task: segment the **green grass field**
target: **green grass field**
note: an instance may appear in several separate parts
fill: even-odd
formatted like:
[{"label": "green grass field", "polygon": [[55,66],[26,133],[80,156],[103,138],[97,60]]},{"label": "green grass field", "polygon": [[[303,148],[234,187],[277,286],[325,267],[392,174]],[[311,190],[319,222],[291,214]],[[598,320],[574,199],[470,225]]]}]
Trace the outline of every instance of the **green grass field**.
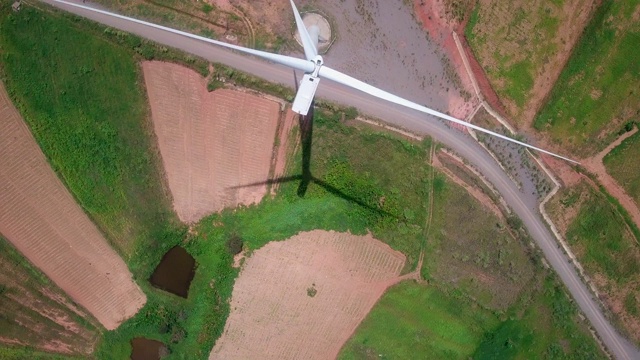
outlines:
[{"label": "green grass field", "polygon": [[548,133],[552,139],[567,149],[579,155],[592,155],[611,142],[628,121],[637,121],[640,102],[640,54],[637,50],[640,42],[640,21],[634,18],[638,12],[639,0],[619,1],[606,0],[602,3],[584,32],[571,57],[556,84],[547,103],[539,113],[534,124],[537,129]]},{"label": "green grass field", "polygon": [[578,318],[575,306],[569,301],[562,286],[549,277],[528,290],[506,315],[498,315],[461,295],[454,289],[442,288],[435,284],[428,285],[406,282],[389,289],[358,328],[356,332],[341,351],[339,359],[405,359],[428,358],[465,359],[516,359],[549,358],[601,359],[605,358],[584,324],[577,323]]},{"label": "green grass field", "polygon": [[636,133],[606,155],[603,160],[608,173],[617,180],[617,181],[635,201],[640,206],[640,173],[637,166],[633,165],[640,159],[640,133]]},{"label": "green grass field", "polygon": [[485,334],[499,324],[497,317],[490,312],[479,307],[470,305],[467,301],[447,294],[436,287],[408,282],[404,282],[388,290],[360,326],[355,334],[341,351],[339,359],[413,359],[418,358],[441,359],[464,359],[472,355]]},{"label": "green grass field", "polygon": [[484,307],[499,311],[505,311],[518,299],[521,293],[534,276],[534,265],[527,250],[517,238],[512,237],[508,231],[508,225],[481,204],[460,186],[443,179],[444,185],[435,193],[434,211],[431,230],[427,242],[423,274],[425,278],[455,286],[463,293],[473,298]]}]

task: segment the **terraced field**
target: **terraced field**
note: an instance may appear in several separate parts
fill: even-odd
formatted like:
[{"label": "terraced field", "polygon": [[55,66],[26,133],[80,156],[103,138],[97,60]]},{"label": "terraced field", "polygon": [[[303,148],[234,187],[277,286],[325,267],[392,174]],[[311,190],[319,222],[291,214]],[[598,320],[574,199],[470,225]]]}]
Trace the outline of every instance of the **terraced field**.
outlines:
[{"label": "terraced field", "polygon": [[126,265],[82,210],[51,168],[25,123],[9,100],[4,87],[0,87],[0,142],[0,219],[0,232],[31,262],[40,269],[75,301],[86,309],[107,329],[114,329],[123,321],[135,314],[145,303],[146,297],[135,283]]},{"label": "terraced field", "polygon": [[224,89],[208,93],[206,87],[206,80],[194,71],[178,65],[159,62],[144,62],[143,68],[151,106],[153,123],[174,203],[174,207],[181,220],[188,223],[195,222],[207,215],[225,208],[258,203],[267,192],[266,181],[269,175],[278,119],[280,114],[278,103],[248,93]]},{"label": "terraced field", "polygon": [[235,284],[231,302],[231,311],[224,332],[211,353],[210,359],[250,358],[258,354],[264,359],[298,358],[311,359],[335,358],[341,347],[387,288],[398,276],[405,263],[405,256],[375,239],[371,235],[363,236],[315,230],[301,233],[285,241],[269,243],[251,255]]}]

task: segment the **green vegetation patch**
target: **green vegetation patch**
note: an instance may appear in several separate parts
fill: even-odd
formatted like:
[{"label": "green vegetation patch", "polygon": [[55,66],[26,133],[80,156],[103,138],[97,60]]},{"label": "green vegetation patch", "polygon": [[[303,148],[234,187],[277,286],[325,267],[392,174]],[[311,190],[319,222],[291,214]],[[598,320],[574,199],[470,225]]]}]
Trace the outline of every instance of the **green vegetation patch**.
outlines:
[{"label": "green vegetation patch", "polygon": [[627,122],[638,120],[640,105],[640,53],[637,48],[640,41],[640,21],[633,19],[633,14],[640,5],[640,0],[620,1],[605,0],[600,6],[584,32],[571,57],[556,84],[547,103],[537,117],[534,124],[537,129],[548,132],[552,139],[580,155],[590,155],[603,148],[614,139]]},{"label": "green vegetation patch", "polygon": [[429,285],[407,282],[397,285],[386,292],[341,351],[339,359],[400,359],[417,358],[480,359],[554,358],[605,359],[604,355],[589,332],[586,324],[580,323],[575,306],[568,298],[563,287],[551,275],[535,282],[506,315],[499,315],[482,307],[470,299],[460,295],[455,289],[449,290],[436,284]]},{"label": "green vegetation patch", "polygon": [[617,147],[613,149],[610,153],[605,156],[603,160],[608,173],[617,180],[617,181],[635,201],[640,206],[640,171],[637,170],[640,169],[640,131],[625,140]]},{"label": "green vegetation patch", "polygon": [[[138,256],[146,256],[148,246],[159,246],[167,239],[181,237],[181,232],[161,184],[161,176],[158,170],[159,160],[154,150],[144,90],[139,85],[143,79],[134,52],[127,46],[120,46],[98,30],[64,17],[45,13],[26,5],[18,14],[5,9],[1,22],[0,45],[4,50],[1,60],[2,74],[9,93],[54,169],[84,209],[126,259],[134,255],[135,249],[146,249]],[[112,39],[125,42],[125,36],[113,35]],[[130,263],[135,273],[138,266]]]},{"label": "green vegetation patch", "polygon": [[640,251],[624,220],[613,205],[603,196],[597,193],[586,184],[572,190],[565,197],[570,198],[573,192],[578,191],[588,195],[579,208],[576,218],[570,223],[567,230],[566,237],[572,247],[577,248],[577,253],[582,264],[592,273],[601,273],[611,280],[621,285],[637,277],[640,272]]},{"label": "green vegetation patch", "polygon": [[434,279],[442,283],[450,284],[474,299],[483,306],[498,311],[504,311],[519,298],[521,292],[534,277],[534,266],[529,254],[519,238],[514,238],[508,225],[480,203],[461,187],[450,182],[446,182],[434,196],[434,210],[430,235],[427,240],[427,248],[423,270],[424,277]]}]

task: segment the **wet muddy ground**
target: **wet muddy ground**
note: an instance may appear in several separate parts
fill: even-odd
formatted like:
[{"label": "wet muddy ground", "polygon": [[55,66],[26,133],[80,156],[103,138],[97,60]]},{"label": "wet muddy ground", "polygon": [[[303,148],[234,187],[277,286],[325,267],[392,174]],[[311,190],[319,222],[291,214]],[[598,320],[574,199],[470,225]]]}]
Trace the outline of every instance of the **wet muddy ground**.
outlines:
[{"label": "wet muddy ground", "polygon": [[182,297],[187,298],[189,287],[195,272],[195,259],[189,254],[182,247],[176,246],[167,252],[163,257],[160,263],[152,275],[150,281],[154,286]]},{"label": "wet muddy ground", "polygon": [[429,40],[426,33],[414,17],[412,5],[400,0],[313,0],[299,2],[299,8],[306,5],[310,8],[316,8],[329,15],[337,33],[337,39],[324,58],[326,65],[398,95],[441,111],[447,111],[448,92],[457,92],[447,73],[440,48],[436,43]]},{"label": "wet muddy ground", "polygon": [[169,354],[168,353],[166,346],[161,342],[144,338],[134,338],[131,342],[132,347],[131,360],[158,360]]}]

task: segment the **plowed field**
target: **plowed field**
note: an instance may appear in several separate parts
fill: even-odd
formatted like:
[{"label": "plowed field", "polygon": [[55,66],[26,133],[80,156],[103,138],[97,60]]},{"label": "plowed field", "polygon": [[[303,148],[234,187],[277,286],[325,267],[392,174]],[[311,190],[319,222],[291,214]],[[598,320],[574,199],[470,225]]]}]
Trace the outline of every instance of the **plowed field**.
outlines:
[{"label": "plowed field", "polygon": [[206,88],[206,80],[195,72],[182,66],[163,62],[145,62],[143,66],[145,81],[151,106],[153,123],[173,199],[174,207],[180,219],[188,223],[195,222],[207,215],[227,207],[234,207],[259,202],[266,193],[272,155],[279,114],[279,104],[248,93],[224,89],[209,93]]},{"label": "plowed field", "polygon": [[51,168],[23,120],[8,98],[3,86],[0,87],[0,233],[10,241],[26,258],[40,269],[76,302],[84,307],[107,329],[114,329],[124,320],[132,316],[146,301],[145,296],[134,282],[126,265],[78,205]]},{"label": "plowed field", "polygon": [[317,230],[299,234],[285,241],[269,243],[252,254],[247,260],[233,290],[230,315],[227,321],[224,332],[212,351],[209,359],[316,359],[335,358],[340,349],[386,289],[398,276],[405,263],[405,256],[375,239],[371,235],[363,236]]}]

